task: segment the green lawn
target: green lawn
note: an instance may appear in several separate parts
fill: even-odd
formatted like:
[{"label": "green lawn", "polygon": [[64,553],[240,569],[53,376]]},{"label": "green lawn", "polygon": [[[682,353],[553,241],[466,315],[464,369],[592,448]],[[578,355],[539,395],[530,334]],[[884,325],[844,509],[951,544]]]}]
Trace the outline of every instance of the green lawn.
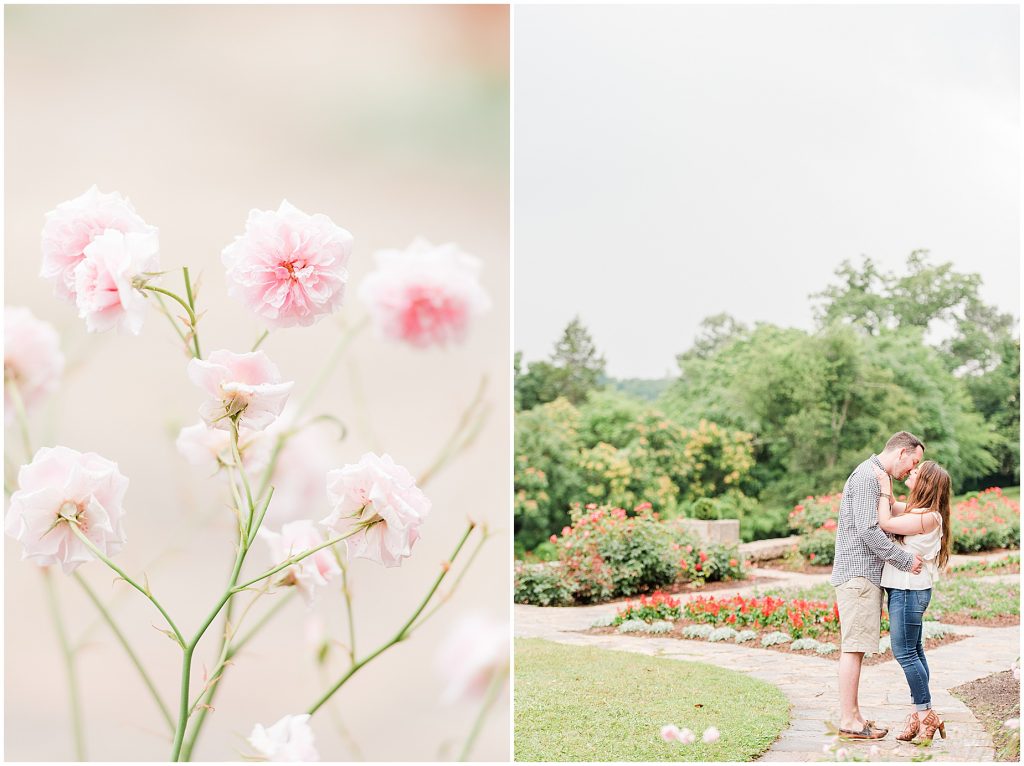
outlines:
[{"label": "green lawn", "polygon": [[[960,577],[942,578],[935,588],[925,618],[940,618],[944,612],[967,613],[978,619],[987,619],[1004,615],[1020,615],[1020,586],[1017,582],[993,584],[974,578]],[[777,589],[766,591],[771,595],[787,598],[834,601],[835,589],[827,582],[803,589]]]},{"label": "green lawn", "polygon": [[[536,639],[518,639],[515,643],[515,761],[751,761],[766,750],[789,722],[788,701],[775,686],[709,665],[585,647],[563,645]],[[695,731],[699,741],[689,746],[661,741],[660,728],[669,723]],[[719,728],[722,738],[715,744],[703,744],[698,738],[709,725]]]}]

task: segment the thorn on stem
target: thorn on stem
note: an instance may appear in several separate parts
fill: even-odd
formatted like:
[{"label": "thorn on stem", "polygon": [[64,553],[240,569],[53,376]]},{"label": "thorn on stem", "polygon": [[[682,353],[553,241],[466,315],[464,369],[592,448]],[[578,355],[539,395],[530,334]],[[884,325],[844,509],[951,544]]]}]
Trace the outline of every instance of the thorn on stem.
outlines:
[{"label": "thorn on stem", "polygon": [[452,563],[451,561],[443,561],[441,564],[441,568],[443,572],[447,573],[451,569]]}]

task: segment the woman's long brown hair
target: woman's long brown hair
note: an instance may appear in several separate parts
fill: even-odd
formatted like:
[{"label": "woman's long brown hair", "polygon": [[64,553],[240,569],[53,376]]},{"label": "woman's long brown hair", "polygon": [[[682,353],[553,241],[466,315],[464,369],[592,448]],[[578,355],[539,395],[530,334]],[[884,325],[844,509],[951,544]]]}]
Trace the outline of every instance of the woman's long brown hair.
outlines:
[{"label": "woman's long brown hair", "polygon": [[[907,501],[905,513],[913,512],[916,508],[922,510],[918,512],[938,511],[942,520],[942,534],[938,560],[939,569],[946,567],[951,551],[952,543],[950,517],[951,497],[951,481],[948,473],[934,461],[924,461],[918,467],[915,485]],[[901,543],[904,536],[898,536]]]}]

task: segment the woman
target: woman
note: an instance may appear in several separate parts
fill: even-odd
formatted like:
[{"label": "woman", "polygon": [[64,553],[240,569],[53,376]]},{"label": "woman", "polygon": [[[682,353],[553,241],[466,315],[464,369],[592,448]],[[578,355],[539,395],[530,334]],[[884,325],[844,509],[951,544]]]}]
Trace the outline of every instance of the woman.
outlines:
[{"label": "woman", "polygon": [[906,503],[892,503],[891,476],[876,468],[881,494],[878,510],[879,528],[894,536],[895,541],[909,553],[919,555],[924,563],[921,573],[916,575],[898,569],[888,562],[884,566],[880,583],[887,593],[892,652],[905,673],[914,705],[913,710],[906,718],[904,730],[896,739],[909,742],[919,735],[929,742],[937,731],[946,738],[944,723],[932,708],[929,687],[930,672],[923,650],[923,615],[930,601],[933,586],[949,558],[951,548],[950,517],[951,482],[948,473],[934,461],[924,461],[904,480],[911,493]]}]

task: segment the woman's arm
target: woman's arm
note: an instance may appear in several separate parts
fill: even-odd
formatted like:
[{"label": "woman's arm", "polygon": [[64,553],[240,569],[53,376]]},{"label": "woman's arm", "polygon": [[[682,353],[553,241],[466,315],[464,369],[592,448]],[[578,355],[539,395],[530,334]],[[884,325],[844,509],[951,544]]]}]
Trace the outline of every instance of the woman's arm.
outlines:
[{"label": "woman's arm", "polygon": [[906,502],[894,502],[892,505],[892,510],[891,512],[892,516],[897,516],[905,513],[906,509]]},{"label": "woman's arm", "polygon": [[927,511],[906,513],[898,517],[892,517],[887,514],[884,520],[880,509],[879,520],[879,527],[884,531],[895,534],[908,535],[921,534],[935,529],[939,523],[935,514]]}]

